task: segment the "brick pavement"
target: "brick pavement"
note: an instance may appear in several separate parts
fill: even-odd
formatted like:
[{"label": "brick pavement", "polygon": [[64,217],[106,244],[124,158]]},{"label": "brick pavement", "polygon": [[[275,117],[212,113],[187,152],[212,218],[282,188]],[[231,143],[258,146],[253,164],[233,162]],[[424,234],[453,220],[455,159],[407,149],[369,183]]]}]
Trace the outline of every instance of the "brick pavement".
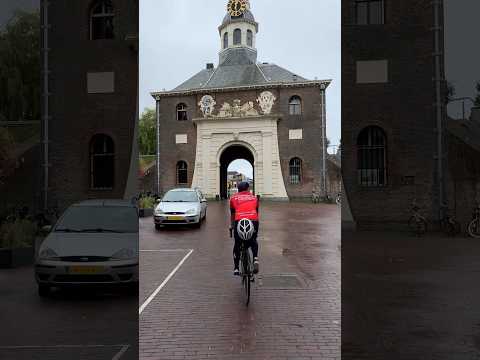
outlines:
[{"label": "brick pavement", "polygon": [[463,360],[480,359],[480,291],[477,285],[480,271],[480,241],[468,238],[448,238],[439,234],[418,238],[399,233],[364,233],[342,233],[342,359],[439,360]]},{"label": "brick pavement", "polygon": [[[228,236],[228,221],[226,204],[213,202],[209,204],[207,221],[201,229],[175,229],[155,232],[151,219],[142,219],[140,242],[142,249],[194,249],[192,255],[149,305],[140,316],[140,359],[149,359],[340,359],[340,212],[336,206],[329,205],[264,203],[261,208],[262,216],[260,235],[261,278],[256,282],[250,307],[246,308],[243,302],[240,280],[232,276],[232,242]],[[141,284],[145,284],[168,273],[172,254],[158,253],[156,262],[152,259],[153,253],[147,253],[149,259],[141,260]],[[279,274],[297,274],[303,285],[303,289],[291,288],[280,289],[269,282],[270,276]],[[157,278],[152,280],[156,272],[152,265],[158,263]]]},{"label": "brick pavement", "polygon": [[117,360],[138,360],[138,301],[135,297],[116,290],[102,290],[92,291],[85,289],[57,292],[46,298],[40,298],[37,294],[37,286],[32,265],[16,269],[0,269],[0,359],[13,360],[33,359],[31,360],[112,360],[120,351],[123,345],[129,345],[128,349]]}]

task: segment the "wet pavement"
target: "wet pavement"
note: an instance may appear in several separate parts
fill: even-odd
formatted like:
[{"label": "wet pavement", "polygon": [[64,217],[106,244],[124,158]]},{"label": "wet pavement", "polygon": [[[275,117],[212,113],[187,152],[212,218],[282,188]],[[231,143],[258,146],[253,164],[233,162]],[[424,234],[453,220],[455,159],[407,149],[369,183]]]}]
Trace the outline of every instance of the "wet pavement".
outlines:
[{"label": "wet pavement", "polygon": [[33,266],[14,269],[0,269],[0,359],[11,360],[128,360],[138,360],[138,298],[117,289],[104,289],[90,290],[84,289],[56,292],[47,298],[40,298],[37,293],[37,285],[34,278]]},{"label": "wet pavement", "polygon": [[209,202],[207,220],[200,229],[176,228],[155,231],[151,218],[142,219],[140,227],[141,262],[140,279],[140,304],[147,304],[140,315],[140,359],[147,359],[325,359],[340,359],[340,211],[336,205],[291,203],[262,203],[259,241],[261,273],[253,285],[250,307],[245,306],[240,279],[233,276],[232,252],[233,242],[229,237],[228,203],[223,202]]},{"label": "wet pavement", "polygon": [[480,243],[478,239],[464,238],[449,238],[440,234],[429,235],[419,238],[400,233],[375,233],[371,232],[355,233],[343,232],[342,237],[342,359],[437,360],[463,360],[480,359],[480,290],[478,286],[480,271]]}]

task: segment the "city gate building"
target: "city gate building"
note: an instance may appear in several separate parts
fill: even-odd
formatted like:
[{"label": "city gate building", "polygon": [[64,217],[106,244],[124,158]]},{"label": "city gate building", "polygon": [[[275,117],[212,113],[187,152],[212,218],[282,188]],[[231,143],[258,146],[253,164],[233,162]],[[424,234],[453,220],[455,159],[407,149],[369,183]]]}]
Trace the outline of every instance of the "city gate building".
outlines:
[{"label": "city gate building", "polygon": [[153,190],[161,193],[178,186],[199,187],[210,198],[227,197],[227,170],[230,163],[237,159],[244,159],[251,163],[254,170],[254,192],[265,198],[281,200],[311,197],[312,193],[325,194],[327,190],[326,161],[327,156],[325,136],[326,126],[325,106],[326,100],[325,92],[331,80],[308,80],[275,64],[257,62],[256,38],[259,32],[259,26],[254,17],[248,1],[229,1],[227,13],[218,29],[221,47],[218,66],[211,64],[171,91],[155,92],[151,94],[156,100],[159,129],[158,148],[159,153],[156,174],[157,182]]}]

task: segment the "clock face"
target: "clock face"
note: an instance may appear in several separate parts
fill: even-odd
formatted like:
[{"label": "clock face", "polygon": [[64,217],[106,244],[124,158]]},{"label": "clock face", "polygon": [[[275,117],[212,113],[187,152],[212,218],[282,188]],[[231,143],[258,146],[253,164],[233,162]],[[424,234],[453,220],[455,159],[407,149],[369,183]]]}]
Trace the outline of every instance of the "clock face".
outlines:
[{"label": "clock face", "polygon": [[227,6],[227,9],[230,15],[236,17],[241,16],[248,8],[248,0],[230,0]]}]

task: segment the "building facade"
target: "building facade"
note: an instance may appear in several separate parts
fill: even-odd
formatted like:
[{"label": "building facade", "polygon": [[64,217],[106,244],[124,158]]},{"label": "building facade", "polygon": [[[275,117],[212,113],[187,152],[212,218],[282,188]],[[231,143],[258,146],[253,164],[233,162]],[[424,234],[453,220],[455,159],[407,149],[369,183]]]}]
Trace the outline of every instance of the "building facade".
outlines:
[{"label": "building facade", "polygon": [[136,192],[138,157],[136,153],[136,127],[138,116],[138,1],[124,0],[51,0],[42,2],[42,24],[48,24],[43,35],[43,66],[49,69],[45,82],[48,86],[48,93],[44,90],[43,126],[44,152],[44,202],[49,206],[64,208],[74,202],[92,198],[121,198],[128,197]]},{"label": "building facade", "polygon": [[173,90],[151,93],[157,104],[157,119],[159,127],[158,150],[158,165],[156,190],[161,193],[178,186],[197,186],[210,198],[227,197],[227,170],[230,163],[237,159],[244,159],[250,162],[254,170],[254,192],[265,198],[285,200],[292,198],[312,197],[312,192],[326,192],[326,179],[325,104],[325,93],[330,81],[308,80],[275,64],[257,62],[256,38],[259,28],[247,1],[243,1],[240,8],[232,7],[232,1],[228,6],[229,11],[218,29],[221,47],[218,67],[211,64]]},{"label": "building facade", "polygon": [[444,167],[445,110],[442,102],[444,91],[442,2],[433,2],[422,0],[391,1],[386,0],[342,0],[342,169],[345,192],[344,203],[349,207],[343,214],[352,214],[352,219],[360,228],[405,225],[411,215],[411,205],[414,200],[420,205],[422,213],[431,221],[439,218],[440,203],[444,201],[445,192],[443,175]]}]

